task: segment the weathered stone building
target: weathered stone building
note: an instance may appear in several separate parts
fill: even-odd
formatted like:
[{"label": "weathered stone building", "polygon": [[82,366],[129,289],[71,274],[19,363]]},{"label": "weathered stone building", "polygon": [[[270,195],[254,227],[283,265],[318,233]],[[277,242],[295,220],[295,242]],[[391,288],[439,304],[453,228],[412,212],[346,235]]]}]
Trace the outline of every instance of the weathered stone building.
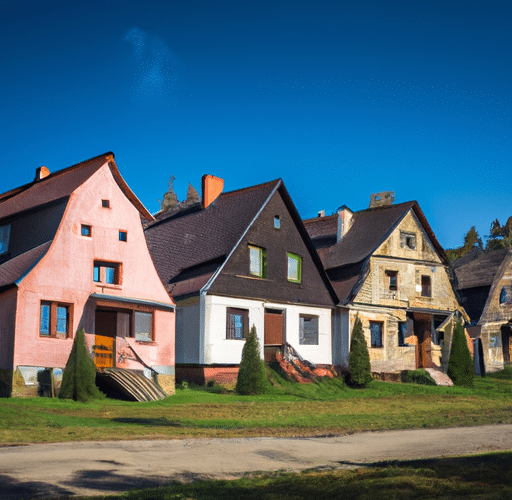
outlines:
[{"label": "weathered stone building", "polygon": [[305,221],[305,225],[321,258],[338,297],[339,346],[333,346],[337,362],[346,368],[348,361],[348,344],[343,346],[344,338],[348,342],[356,314],[361,318],[369,349],[373,372],[390,372],[421,367],[440,367],[447,362],[449,342],[448,338],[454,318],[465,313],[459,305],[449,278],[447,261],[443,250],[416,201],[393,205],[388,201],[354,213],[344,205],[332,216],[322,216]]}]

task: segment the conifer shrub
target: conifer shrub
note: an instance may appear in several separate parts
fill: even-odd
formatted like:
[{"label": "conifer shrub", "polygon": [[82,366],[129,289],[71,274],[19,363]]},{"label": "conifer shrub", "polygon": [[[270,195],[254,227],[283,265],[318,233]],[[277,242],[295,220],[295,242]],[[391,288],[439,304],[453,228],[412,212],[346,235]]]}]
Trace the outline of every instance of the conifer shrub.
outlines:
[{"label": "conifer shrub", "polygon": [[453,335],[448,366],[447,374],[452,380],[455,385],[469,387],[473,386],[474,371],[473,362],[468,346],[466,337],[462,323],[458,322],[455,327]]},{"label": "conifer shrub", "polygon": [[76,401],[83,402],[104,397],[98,388],[95,383],[96,375],[96,368],[93,361],[90,356],[85,341],[85,334],[82,327],[77,333],[74,340],[71,352],[64,370],[62,382],[58,397],[62,399],[72,399]]},{"label": "conifer shrub", "polygon": [[403,370],[401,373],[401,382],[406,383],[413,383],[423,385],[431,385],[435,387],[436,383],[432,378],[428,372],[423,369],[418,369],[416,370]]},{"label": "conifer shrub", "polygon": [[235,390],[239,395],[251,395],[260,394],[265,393],[269,384],[267,377],[264,363],[260,356],[259,342],[256,333],[256,327],[253,325],[246,340],[243,348],[241,362],[239,368]]},{"label": "conifer shrub", "polygon": [[349,359],[349,370],[348,383],[353,387],[360,388],[364,388],[372,381],[370,359],[367,345],[362,326],[362,323],[358,315],[356,317],[351,337]]}]

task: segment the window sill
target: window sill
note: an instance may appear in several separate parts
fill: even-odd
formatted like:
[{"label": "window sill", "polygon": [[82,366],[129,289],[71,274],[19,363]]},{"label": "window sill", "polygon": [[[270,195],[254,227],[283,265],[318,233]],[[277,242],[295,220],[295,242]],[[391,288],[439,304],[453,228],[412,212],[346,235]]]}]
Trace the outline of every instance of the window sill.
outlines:
[{"label": "window sill", "polygon": [[158,344],[157,342],[153,340],[149,341],[139,340],[133,339],[137,344],[142,345],[157,346]]},{"label": "window sill", "polygon": [[96,287],[97,288],[101,289],[101,293],[103,293],[103,289],[112,290],[122,290],[122,285],[110,284],[109,284],[94,282],[94,283]]},{"label": "window sill", "polygon": [[234,275],[238,278],[250,279],[255,280],[264,281],[268,281],[268,279],[267,278],[254,275]]}]

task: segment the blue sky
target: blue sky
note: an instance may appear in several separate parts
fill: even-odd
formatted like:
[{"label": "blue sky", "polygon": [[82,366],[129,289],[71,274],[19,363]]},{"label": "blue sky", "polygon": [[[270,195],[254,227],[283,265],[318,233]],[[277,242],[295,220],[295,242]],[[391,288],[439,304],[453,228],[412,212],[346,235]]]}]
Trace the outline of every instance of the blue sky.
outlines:
[{"label": "blue sky", "polygon": [[512,0],[315,0],[260,0],[253,2],[202,0],[148,0],[144,2],[109,0],[80,2],[53,0],[4,1],[0,2],[0,132],[1,192],[32,180],[37,166],[46,165],[52,172],[111,150],[123,176],[149,210],[156,213],[172,173],[178,198],[184,199],[189,181],[199,190],[201,175],[208,173],[224,178],[227,191],[282,177],[303,219],[314,216],[323,209],[328,215],[344,204],[356,211],[367,207],[371,193],[393,189],[396,203],[417,199],[444,248],[461,245],[464,233],[475,223],[481,236],[486,236],[495,217],[503,224],[511,214],[512,169],[510,103],[512,84]]}]

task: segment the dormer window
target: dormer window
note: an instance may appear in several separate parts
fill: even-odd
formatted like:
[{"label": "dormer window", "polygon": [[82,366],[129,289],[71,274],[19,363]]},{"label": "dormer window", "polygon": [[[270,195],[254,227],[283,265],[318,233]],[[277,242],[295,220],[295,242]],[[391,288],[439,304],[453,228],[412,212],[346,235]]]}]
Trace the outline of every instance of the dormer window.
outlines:
[{"label": "dormer window", "polygon": [[82,224],[81,227],[81,235],[84,236],[88,237],[92,237],[92,226],[90,225]]},{"label": "dormer window", "polygon": [[5,253],[8,251],[10,232],[10,225],[3,225],[5,226],[0,226],[0,255]]},{"label": "dormer window", "polygon": [[276,229],[280,229],[280,219],[279,215],[275,215],[277,216],[274,216],[274,228]]},{"label": "dormer window", "polygon": [[102,207],[105,208],[110,208],[110,201],[107,199],[102,199]]},{"label": "dormer window", "polygon": [[416,234],[414,233],[402,232],[400,233],[401,239],[401,247],[405,247],[410,249],[413,250],[416,248]]}]

